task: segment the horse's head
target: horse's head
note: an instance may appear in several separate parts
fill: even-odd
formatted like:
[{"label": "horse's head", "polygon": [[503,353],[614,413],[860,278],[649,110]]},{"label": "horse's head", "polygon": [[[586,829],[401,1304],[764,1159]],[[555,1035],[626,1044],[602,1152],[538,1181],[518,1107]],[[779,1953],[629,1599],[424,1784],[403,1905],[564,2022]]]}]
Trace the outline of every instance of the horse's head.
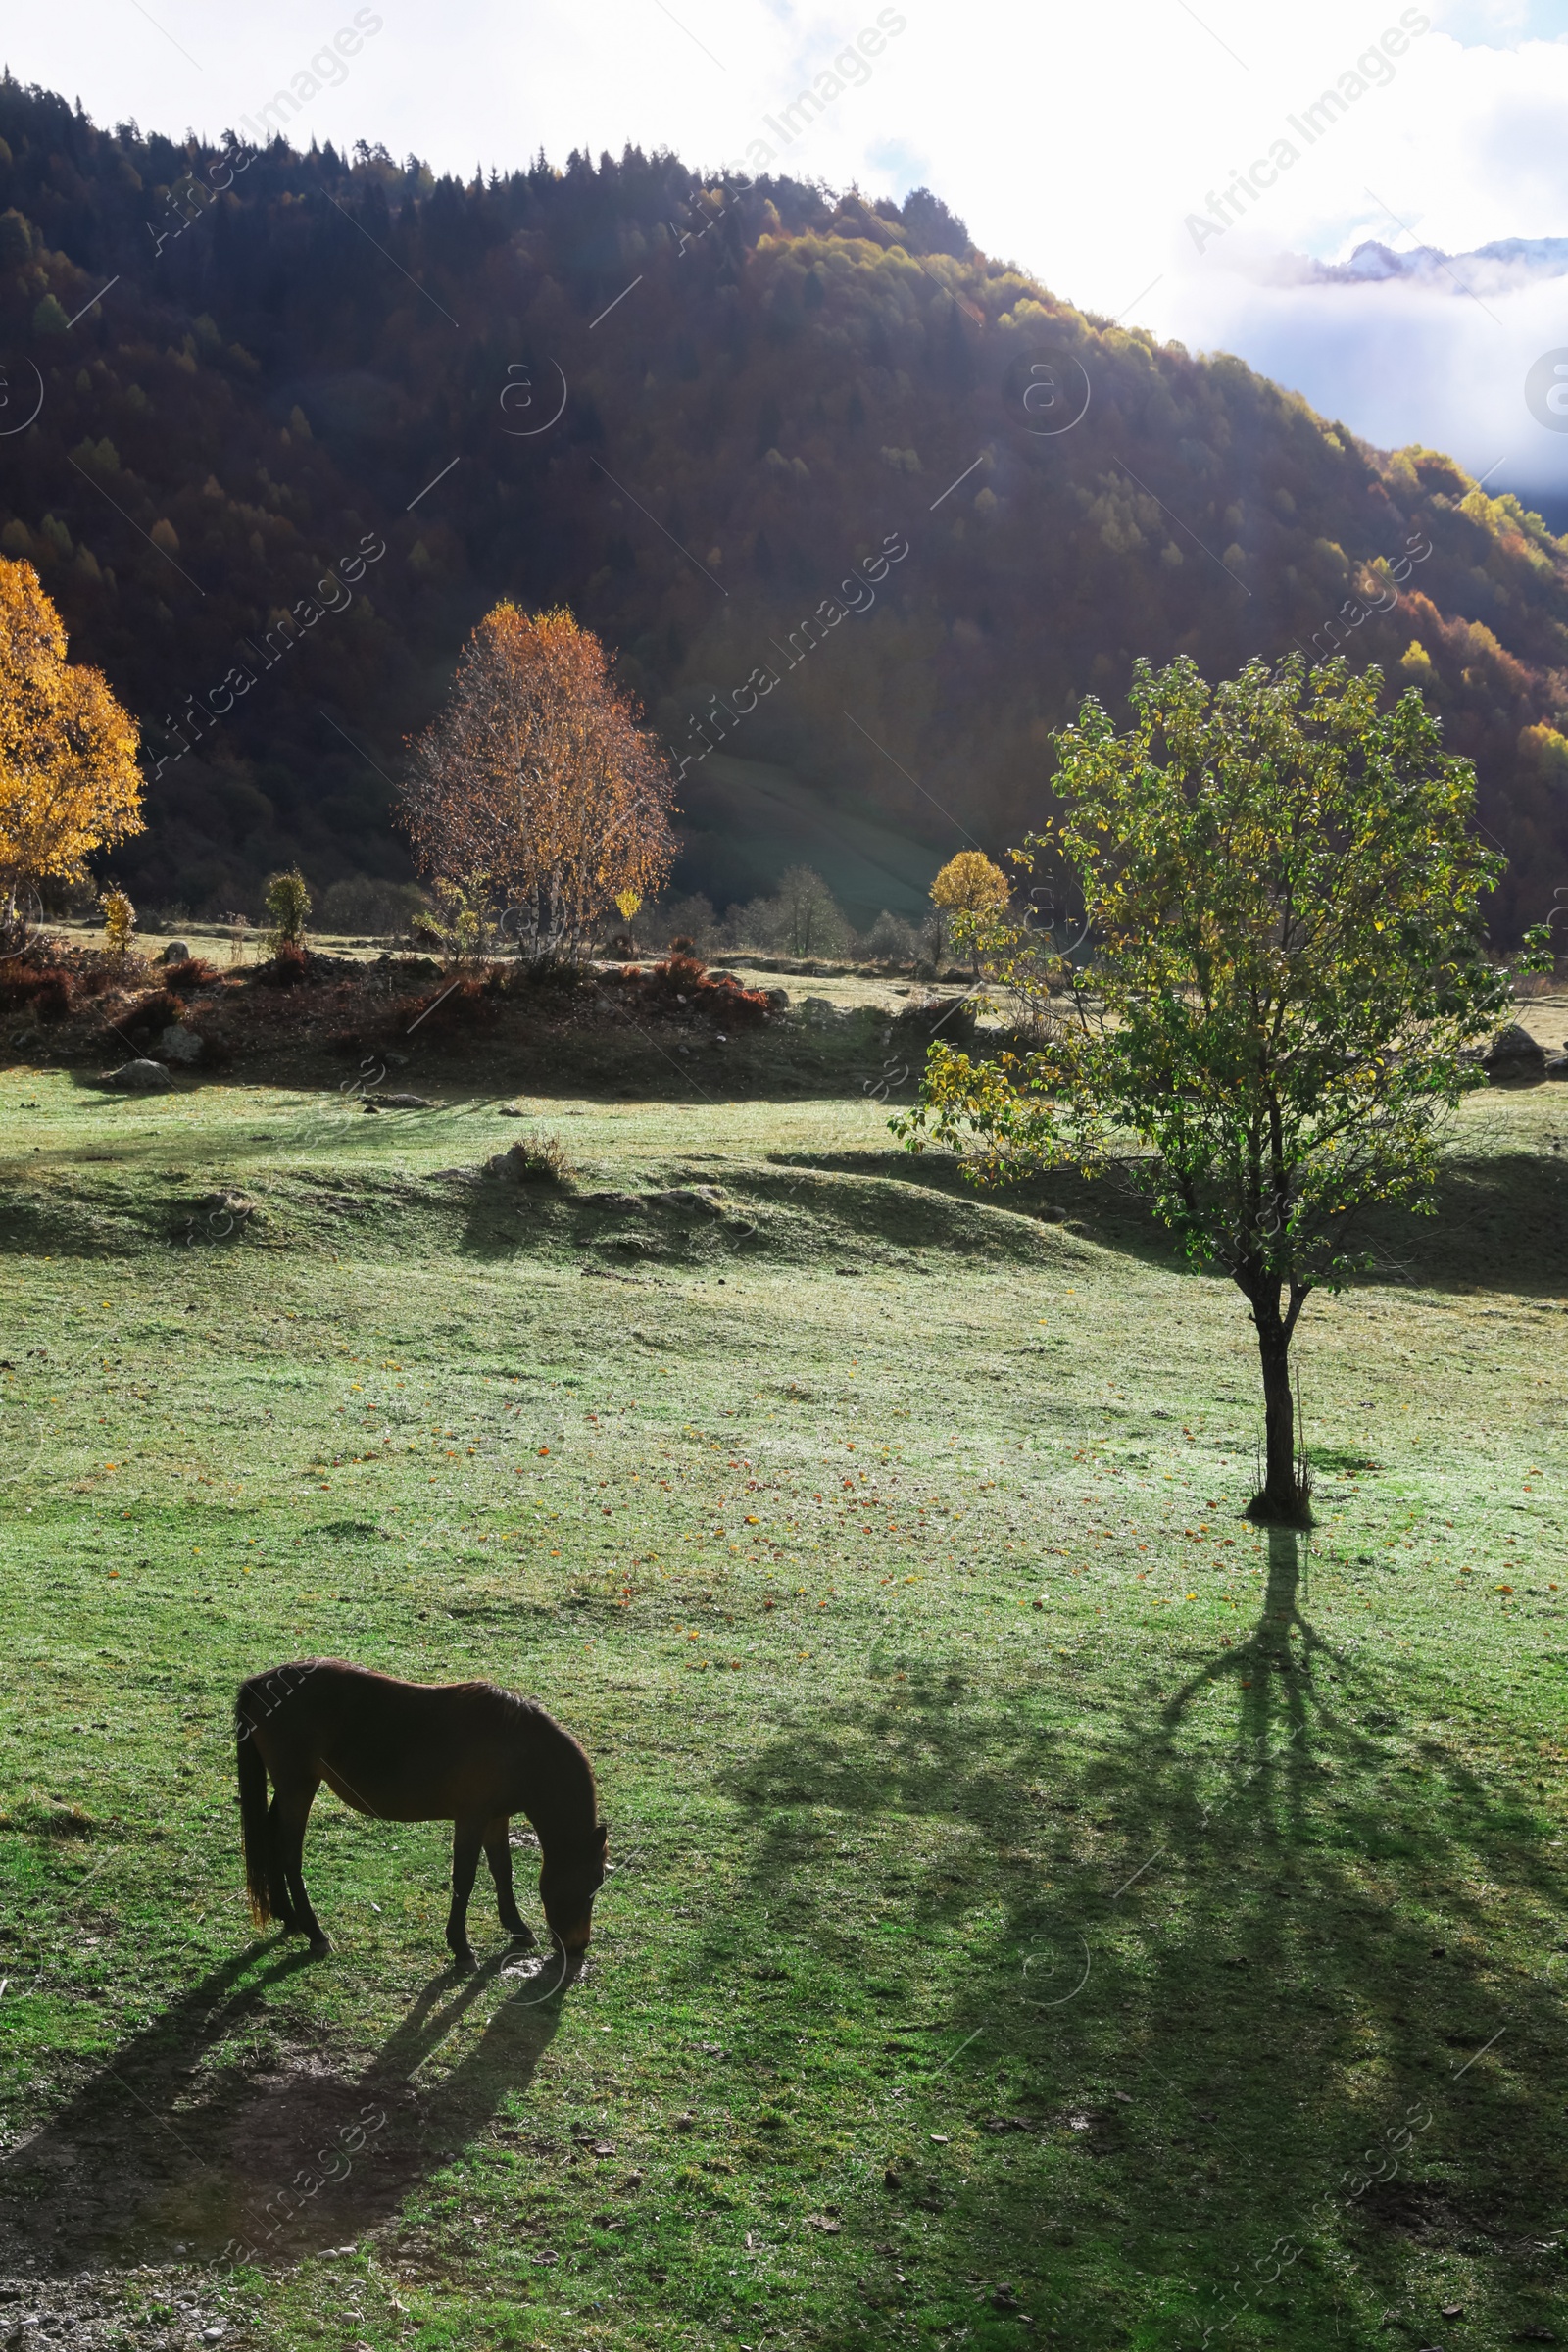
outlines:
[{"label": "horse's head", "polygon": [[605,1879],[607,1867],[608,1829],[602,1824],[589,1834],[587,1841],[546,1852],[541,1869],[539,1890],[546,1918],[557,1943],[564,1953],[575,1956],[583,1953],[591,1937],[593,1900]]}]

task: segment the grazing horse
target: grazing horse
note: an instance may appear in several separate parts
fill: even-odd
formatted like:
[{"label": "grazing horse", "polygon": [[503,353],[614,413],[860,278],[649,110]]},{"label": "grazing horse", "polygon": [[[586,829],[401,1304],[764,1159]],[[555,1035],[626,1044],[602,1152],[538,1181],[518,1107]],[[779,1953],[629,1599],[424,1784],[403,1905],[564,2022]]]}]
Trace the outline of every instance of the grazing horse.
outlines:
[{"label": "grazing horse", "polygon": [[[542,1851],[540,1894],[548,1924],[563,1956],[579,1956],[590,1941],[592,1902],[606,1875],[607,1830],[599,1824],[593,1772],[581,1745],[540,1706],[482,1682],[424,1686],[326,1658],[286,1664],[243,1683],[235,1700],[238,1779],[247,1883],[254,1919],[307,1933],[316,1951],[331,1949],[310,1902],[302,1875],[303,1838],[313,1800],[322,1780],[356,1811],[394,1821],[453,1820],[452,1902],[445,1936],[460,1970],[476,1966],[466,1930],[466,1911],[482,1844],[496,1885],[501,1926],[520,1944],[536,1940],[516,1908],[513,1886],[508,1818],[521,1810],[535,1826]],[[276,1792],[268,1804],[268,1774]]]}]

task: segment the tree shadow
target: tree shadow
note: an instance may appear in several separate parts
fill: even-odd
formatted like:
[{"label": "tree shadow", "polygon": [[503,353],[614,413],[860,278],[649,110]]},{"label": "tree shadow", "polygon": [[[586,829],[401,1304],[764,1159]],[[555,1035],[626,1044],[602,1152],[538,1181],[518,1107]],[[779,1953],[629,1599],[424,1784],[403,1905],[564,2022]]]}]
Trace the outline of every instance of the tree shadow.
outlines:
[{"label": "tree shadow", "polygon": [[[987,2261],[1032,2313],[1082,2346],[1126,2345],[1135,2314],[1191,2346],[1234,2315],[1238,2267],[1252,2316],[1233,2338],[1316,2346],[1331,2337],[1347,2266],[1357,2265],[1351,2310],[1392,2306],[1434,2342],[1421,2257],[1458,2246],[1494,2340],[1547,2316],[1547,2256],[1562,2197],[1560,1984],[1499,1948],[1499,1896],[1563,1930],[1564,1898],[1544,1824],[1513,1789],[1471,1767],[1461,1734],[1412,1721],[1429,1698],[1414,1670],[1327,1638],[1310,1616],[1303,1539],[1274,1530],[1260,1612],[1233,1640],[1197,1650],[1173,1691],[1167,1659],[1112,1706],[1059,1697],[1043,1677],[1037,1703],[975,1716],[968,1658],[873,1660],[877,1695],[782,1733],[733,1783],[754,1823],[757,1898],[795,1939],[867,1975],[870,1948],[798,1830],[802,1802],[893,1828],[884,1886],[864,1862],[858,1909],[899,1913],[912,1940],[964,1955],[885,1997],[899,2034],[867,2067],[870,2169],[896,2178],[865,2195],[858,2235],[888,2234],[906,2277],[917,2260],[936,2299],[921,2318],[945,2325],[937,2288]],[[932,2144],[967,2131],[1005,2154],[958,2166]],[[1288,2293],[1252,2265],[1278,2237],[1293,2244]]]},{"label": "tree shadow", "polygon": [[[559,1963],[497,1953],[469,1978],[446,1970],[428,1981],[379,2051],[355,2070],[302,2049],[259,2065],[242,2036],[267,2018],[268,1997],[311,1961],[308,1952],[270,1939],[223,1963],[114,2054],[50,2123],[0,2162],[0,2191],[11,2220],[8,2268],[19,2276],[41,2276],[69,2265],[292,2262],[356,2235],[389,2216],[419,2181],[485,2128],[510,2096],[525,2091],[559,2024],[565,1989]],[[442,2072],[439,2055],[472,2010],[498,1992],[480,2037]]]},{"label": "tree shadow", "polygon": [[[1237,1685],[1238,1701],[1237,1753],[1249,1756],[1256,1769],[1266,1769],[1280,1745],[1281,1716],[1291,1729],[1282,1745],[1292,1747],[1311,1733],[1314,1706],[1323,1729],[1342,1734],[1348,1729],[1348,1718],[1321,1695],[1316,1677],[1356,1688],[1357,1679],[1350,1664],[1320,1633],[1302,1611],[1301,1579],[1304,1544],[1299,1534],[1275,1526],[1267,1531],[1268,1566],[1260,1618],[1245,1641],[1228,1641],[1222,1656],[1209,1660],[1161,1706],[1161,1723],[1167,1740],[1180,1731],[1199,1699],[1229,1680]],[[1293,1634],[1300,1637],[1299,1659],[1291,1650]]]}]

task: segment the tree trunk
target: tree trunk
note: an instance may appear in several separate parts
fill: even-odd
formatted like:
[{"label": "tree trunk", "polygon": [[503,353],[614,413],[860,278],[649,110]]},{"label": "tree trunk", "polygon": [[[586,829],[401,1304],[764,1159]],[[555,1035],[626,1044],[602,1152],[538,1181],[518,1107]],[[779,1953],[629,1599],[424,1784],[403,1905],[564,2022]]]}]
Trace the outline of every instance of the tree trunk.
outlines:
[{"label": "tree trunk", "polygon": [[1291,1513],[1297,1505],[1294,1408],[1290,1377],[1289,1343],[1277,1316],[1257,1318],[1265,1412],[1265,1480],[1261,1497],[1273,1512]]},{"label": "tree trunk", "polygon": [[1296,1455],[1296,1419],[1290,1368],[1290,1344],[1305,1291],[1293,1291],[1289,1313],[1281,1314],[1279,1287],[1264,1284],[1248,1292],[1258,1338],[1265,1412],[1265,1473],[1263,1486],[1250,1507],[1252,1515],[1263,1520],[1300,1523],[1305,1517],[1307,1498],[1299,1483]]}]

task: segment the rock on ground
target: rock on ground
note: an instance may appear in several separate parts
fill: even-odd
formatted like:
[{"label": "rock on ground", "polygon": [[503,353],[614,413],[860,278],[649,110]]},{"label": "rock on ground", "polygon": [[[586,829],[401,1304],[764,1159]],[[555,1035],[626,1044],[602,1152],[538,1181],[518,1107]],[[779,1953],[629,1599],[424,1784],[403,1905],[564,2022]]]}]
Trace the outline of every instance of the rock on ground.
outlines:
[{"label": "rock on ground", "polygon": [[1519,1024],[1513,1022],[1499,1032],[1483,1057],[1484,1066],[1492,1078],[1517,1082],[1533,1080],[1544,1074],[1547,1058],[1544,1049]]},{"label": "rock on ground", "polygon": [[101,1082],[106,1086],[128,1092],[166,1091],[173,1085],[171,1073],[161,1062],[147,1058],[138,1058],[112,1072],[105,1073]]}]

